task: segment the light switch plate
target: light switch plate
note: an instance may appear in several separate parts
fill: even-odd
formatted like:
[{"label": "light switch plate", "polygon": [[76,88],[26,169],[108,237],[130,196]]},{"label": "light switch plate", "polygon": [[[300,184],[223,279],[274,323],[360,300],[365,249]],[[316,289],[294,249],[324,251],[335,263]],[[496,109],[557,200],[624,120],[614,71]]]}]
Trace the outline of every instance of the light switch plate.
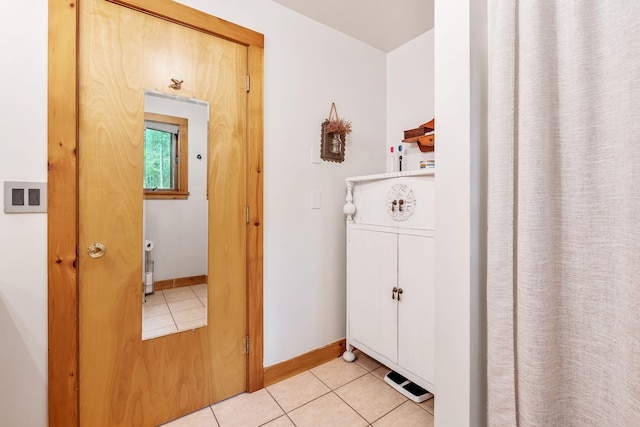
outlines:
[{"label": "light switch plate", "polygon": [[46,213],[47,209],[47,182],[26,182],[4,181],[4,213]]},{"label": "light switch plate", "polygon": [[321,162],[321,157],[320,148],[316,145],[312,144],[310,148],[311,152],[310,151],[311,157],[311,163],[314,164],[320,164]]},{"label": "light switch plate", "polygon": [[312,191],[311,196],[311,205],[312,209],[320,209],[321,207],[321,192],[319,191]]}]

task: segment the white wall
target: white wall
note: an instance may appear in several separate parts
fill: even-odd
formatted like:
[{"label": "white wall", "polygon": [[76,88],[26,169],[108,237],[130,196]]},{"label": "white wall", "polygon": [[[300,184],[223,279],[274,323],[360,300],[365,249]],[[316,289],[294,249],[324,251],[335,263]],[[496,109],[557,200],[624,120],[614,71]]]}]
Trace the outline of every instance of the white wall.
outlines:
[{"label": "white wall", "polygon": [[435,97],[437,132],[436,173],[436,302],[436,372],[437,394],[435,401],[435,421],[437,426],[484,426],[486,422],[486,329],[485,325],[486,277],[484,267],[486,260],[485,230],[486,190],[486,109],[487,95],[486,72],[486,0],[435,0]]},{"label": "white wall", "polygon": [[[344,177],[384,172],[386,57],[384,53],[268,0],[212,2],[204,0],[191,0],[184,3],[222,18],[264,33],[265,37],[265,90],[264,287],[265,367],[284,361],[345,337],[345,226],[342,210],[345,201]],[[311,150],[320,150],[320,125],[329,114],[331,103],[335,101],[339,115],[353,122],[353,132],[347,139],[345,163],[340,164],[326,162],[311,164]],[[311,210],[311,191],[321,191],[321,209]]]},{"label": "white wall", "polygon": [[387,121],[387,153],[392,145],[397,150],[399,145],[403,145],[403,170],[415,170],[419,169],[420,160],[434,159],[434,152],[421,153],[416,143],[402,143],[405,130],[412,129],[434,118],[434,29],[419,36],[391,52],[387,56],[387,103],[386,107]]},{"label": "white wall", "polygon": [[[6,214],[0,211],[0,424],[10,426],[46,426],[47,342],[46,219],[46,214]],[[47,181],[47,127],[47,0],[26,0],[18,2],[0,2],[0,49],[3,65],[0,69],[0,81],[3,85],[0,101],[0,127],[3,131],[2,152],[0,156],[0,181]]]},{"label": "white wall", "polygon": [[[385,54],[271,2],[265,57],[265,73],[267,81],[265,93],[265,136],[265,367],[283,361],[345,337],[346,277],[345,223],[342,208],[345,202],[344,177],[382,172],[384,168],[385,102]],[[340,164],[326,162],[310,164],[311,150],[320,150],[320,123],[328,116],[331,103],[335,101],[339,115],[353,122],[353,133],[347,138],[345,163]],[[322,209],[311,210],[311,191],[321,191]]]},{"label": "white wall", "polygon": [[[144,239],[153,241],[154,245],[150,255],[154,262],[154,280],[165,280],[203,275],[207,275],[208,227],[208,211],[206,178],[207,174],[207,138],[209,114],[209,106],[185,101],[178,98],[168,98],[146,94],[145,99],[145,112],[188,118],[188,185],[189,197],[185,200],[160,200],[150,199],[144,200]],[[203,158],[197,159],[198,153]]]}]

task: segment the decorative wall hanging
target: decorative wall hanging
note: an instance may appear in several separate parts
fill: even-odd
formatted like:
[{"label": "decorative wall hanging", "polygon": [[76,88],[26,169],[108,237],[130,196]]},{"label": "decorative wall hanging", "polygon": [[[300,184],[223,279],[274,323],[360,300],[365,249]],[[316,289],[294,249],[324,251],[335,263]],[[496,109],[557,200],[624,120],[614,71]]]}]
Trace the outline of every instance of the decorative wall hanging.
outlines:
[{"label": "decorative wall hanging", "polygon": [[329,116],[322,124],[321,131],[321,158],[326,161],[330,161],[339,163],[344,162],[346,135],[351,133],[351,122],[339,118],[335,104],[336,103],[332,103]]}]

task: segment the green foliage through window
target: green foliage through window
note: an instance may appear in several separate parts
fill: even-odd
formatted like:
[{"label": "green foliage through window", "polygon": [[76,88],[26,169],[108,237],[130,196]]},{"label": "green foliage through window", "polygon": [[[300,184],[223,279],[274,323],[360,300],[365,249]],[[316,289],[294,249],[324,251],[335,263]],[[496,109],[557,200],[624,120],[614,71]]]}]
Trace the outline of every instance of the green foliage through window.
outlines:
[{"label": "green foliage through window", "polygon": [[144,188],[148,190],[173,190],[177,189],[176,176],[176,164],[177,134],[160,130],[145,128],[144,141]]}]

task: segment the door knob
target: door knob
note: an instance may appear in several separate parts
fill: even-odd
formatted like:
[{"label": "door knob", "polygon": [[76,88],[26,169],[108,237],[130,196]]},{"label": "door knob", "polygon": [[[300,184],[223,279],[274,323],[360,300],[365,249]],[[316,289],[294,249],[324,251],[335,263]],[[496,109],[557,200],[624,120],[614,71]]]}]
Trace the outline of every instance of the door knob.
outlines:
[{"label": "door knob", "polygon": [[88,255],[93,258],[99,258],[103,256],[106,252],[106,247],[101,243],[98,242],[90,244],[87,250]]}]

